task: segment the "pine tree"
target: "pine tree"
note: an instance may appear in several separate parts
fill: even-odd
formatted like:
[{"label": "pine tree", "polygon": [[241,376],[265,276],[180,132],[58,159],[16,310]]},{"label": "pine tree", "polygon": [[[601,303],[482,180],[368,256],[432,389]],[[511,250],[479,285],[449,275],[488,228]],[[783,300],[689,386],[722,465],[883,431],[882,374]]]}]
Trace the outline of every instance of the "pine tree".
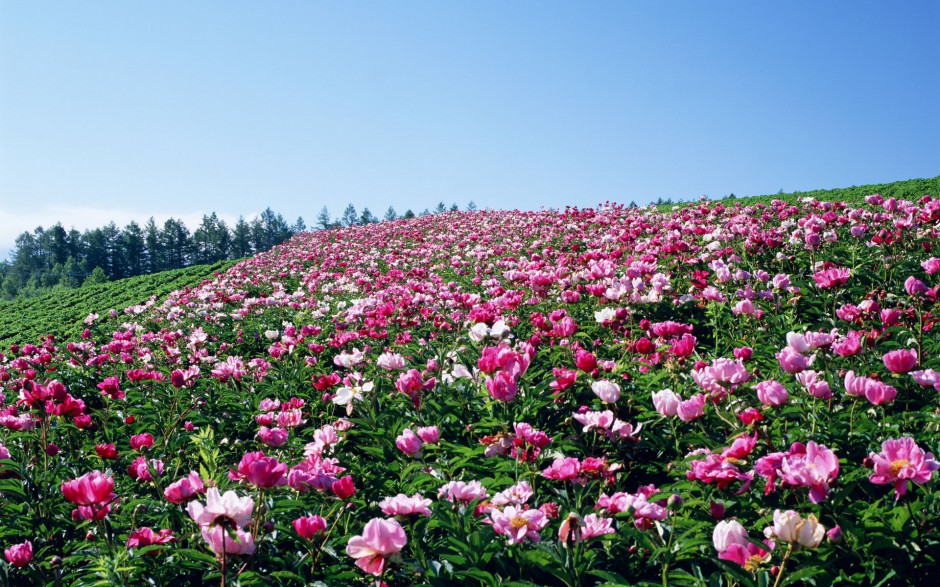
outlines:
[{"label": "pine tree", "polygon": [[467,205],[467,210],[471,212],[472,212],[477,210],[477,206],[473,200],[471,200]]},{"label": "pine tree", "polygon": [[334,226],[328,208],[325,206],[323,206],[317,217],[317,221],[316,228],[320,230],[328,230]]},{"label": "pine tree", "polygon": [[341,222],[343,226],[349,227],[357,225],[359,220],[358,215],[356,209],[351,202],[345,209],[341,218]]},{"label": "pine tree", "polygon": [[389,206],[385,213],[384,218],[385,221],[393,221],[397,219],[397,214],[393,206]]},{"label": "pine tree", "polygon": [[372,214],[370,210],[366,206],[360,216],[358,223],[362,225],[370,224],[378,222],[378,219]]}]

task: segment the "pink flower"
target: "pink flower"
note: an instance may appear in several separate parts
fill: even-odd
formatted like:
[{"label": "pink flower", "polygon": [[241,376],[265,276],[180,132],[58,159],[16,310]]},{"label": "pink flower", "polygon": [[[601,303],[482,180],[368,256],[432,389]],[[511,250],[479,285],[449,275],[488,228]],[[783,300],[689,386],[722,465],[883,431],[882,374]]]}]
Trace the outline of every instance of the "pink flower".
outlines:
[{"label": "pink flower", "polygon": [[775,356],[783,370],[788,373],[795,374],[807,369],[812,361],[812,359],[806,357],[795,350],[790,345],[782,349]]},{"label": "pink flower", "polygon": [[713,530],[713,543],[717,552],[721,553],[727,550],[733,544],[739,544],[745,547],[748,543],[747,538],[748,534],[746,529],[738,522],[734,519],[720,521]]},{"label": "pink flower", "polygon": [[520,482],[493,496],[490,502],[492,505],[500,507],[507,505],[511,505],[520,506],[528,501],[534,494],[534,492],[528,482],[524,481]]},{"label": "pink flower", "polygon": [[829,492],[829,486],[837,477],[839,470],[839,463],[835,453],[823,445],[810,441],[805,448],[805,452],[798,452],[791,450],[790,454],[783,459],[780,466],[780,476],[784,483],[795,486],[810,487],[810,500],[814,503],[819,503],[825,500]]},{"label": "pink flower", "polygon": [[331,490],[337,498],[344,500],[354,495],[356,491],[353,478],[350,474],[333,482],[330,486]]},{"label": "pink flower", "polygon": [[518,392],[518,387],[516,379],[506,371],[497,371],[494,376],[485,378],[485,384],[492,398],[498,401],[507,402],[512,401],[516,396]]},{"label": "pink flower", "polygon": [[619,400],[621,393],[620,387],[614,382],[607,380],[600,380],[592,383],[592,390],[604,403],[613,404]]},{"label": "pink flower", "polygon": [[407,538],[403,529],[395,519],[388,519],[374,518],[367,523],[361,536],[353,536],[349,541],[346,548],[347,554],[356,559],[356,565],[365,572],[378,576],[382,576],[387,561],[394,559],[407,543]]},{"label": "pink flower", "polygon": [[503,510],[493,509],[490,513],[493,529],[499,534],[507,536],[507,543],[511,545],[522,542],[527,538],[533,542],[539,542],[541,538],[538,532],[548,523],[548,519],[543,512],[537,509],[522,510],[513,506],[507,506]]},{"label": "pink flower", "polygon": [[408,456],[413,456],[419,452],[423,446],[423,442],[411,429],[407,428],[396,438],[396,446],[404,453]]},{"label": "pink flower", "polygon": [[419,427],[416,432],[419,438],[426,444],[437,444],[440,439],[440,429],[436,426],[427,426],[425,427]]},{"label": "pink flower", "polygon": [[262,442],[268,446],[273,447],[277,447],[282,445],[288,441],[289,433],[287,429],[275,427],[276,428],[269,428],[265,426],[262,426],[259,431],[258,435]]},{"label": "pink flower", "polygon": [[456,481],[451,481],[442,486],[438,491],[438,497],[447,501],[467,504],[475,500],[486,498],[488,495],[485,489],[480,482],[475,480],[470,482]]},{"label": "pink flower", "polygon": [[542,476],[551,479],[564,481],[565,480],[573,480],[578,478],[580,473],[580,463],[578,459],[573,457],[556,458],[551,465],[542,472]]},{"label": "pink flower", "polygon": [[128,537],[127,544],[127,548],[136,548],[148,546],[156,544],[165,544],[169,542],[176,542],[177,540],[170,529],[163,529],[155,533],[150,527],[142,527],[130,533]]},{"label": "pink flower", "polygon": [[591,353],[582,349],[578,349],[575,354],[575,363],[578,369],[586,373],[590,373],[597,369],[597,358]]},{"label": "pink flower", "polygon": [[201,527],[201,535],[211,550],[220,558],[224,555],[251,555],[255,550],[255,544],[251,533],[238,528],[231,530],[221,525],[211,526],[212,527],[205,526]]},{"label": "pink flower", "polygon": [[210,487],[206,493],[206,506],[197,501],[191,501],[187,508],[187,512],[196,523],[203,527],[208,527],[220,523],[227,527],[234,526],[239,529],[245,527],[250,521],[254,503],[250,497],[240,497],[233,491],[227,491],[222,495],[216,487]]},{"label": "pink flower", "polygon": [[847,371],[844,382],[846,393],[851,396],[864,397],[874,405],[880,405],[892,402],[898,393],[895,388],[875,379],[864,377],[857,377],[853,371]]},{"label": "pink flower", "polygon": [[316,534],[324,530],[327,526],[325,519],[318,515],[299,517],[293,521],[293,527],[299,536],[307,540],[311,540]]},{"label": "pink flower", "polygon": [[197,472],[191,471],[189,475],[178,480],[168,485],[164,492],[165,498],[172,503],[177,504],[182,504],[198,494],[206,491],[205,485]]},{"label": "pink flower", "polygon": [[928,288],[924,282],[910,275],[904,282],[905,291],[911,296],[914,297],[924,294],[928,291]]},{"label": "pink flower", "polygon": [[162,461],[155,459],[148,459],[142,455],[134,460],[128,468],[128,473],[130,477],[144,482],[153,481],[152,471],[159,476],[163,473],[164,466]]},{"label": "pink flower", "polygon": [[940,258],[932,257],[920,263],[927,274],[934,274],[940,272]]},{"label": "pink flower", "polygon": [[762,404],[769,406],[779,406],[787,402],[789,398],[789,394],[782,384],[773,379],[760,382],[755,387],[757,392],[758,398]]},{"label": "pink flower", "polygon": [[904,374],[914,369],[918,363],[918,356],[916,350],[912,349],[909,350],[901,349],[886,353],[883,357],[883,361],[887,369],[893,373],[898,374]]},{"label": "pink flower", "polygon": [[22,543],[15,544],[4,550],[4,556],[9,563],[19,568],[21,568],[29,564],[33,558],[33,548],[31,542],[27,540]]},{"label": "pink flower", "polygon": [[287,484],[286,474],[287,470],[287,465],[278,461],[272,457],[265,457],[262,451],[257,452],[249,452],[244,455],[239,463],[237,472],[231,472],[229,477],[238,480],[243,480],[256,487],[263,488],[270,488]]},{"label": "pink flower", "polygon": [[806,370],[799,373],[795,376],[798,382],[813,396],[819,399],[828,400],[833,396],[828,382],[822,377],[822,373],[810,370]]},{"label": "pink flower", "polygon": [[113,500],[116,496],[114,492],[114,482],[112,478],[96,470],[69,481],[63,482],[61,488],[64,497],[76,505],[93,507],[107,504]]},{"label": "pink flower", "polygon": [[416,494],[410,497],[404,494],[399,494],[394,497],[387,497],[378,504],[382,512],[389,516],[401,516],[418,515],[431,516],[431,512],[429,508],[432,502],[430,499],[425,498],[420,494]]},{"label": "pink flower", "polygon": [[874,472],[869,478],[872,483],[879,484],[893,483],[895,487],[895,496],[897,500],[906,493],[909,480],[918,483],[925,483],[929,481],[934,471],[940,469],[940,463],[934,459],[933,453],[926,453],[909,437],[903,437],[899,439],[890,439],[883,442],[881,453],[871,453],[869,457],[872,461]]},{"label": "pink flower", "polygon": [[704,408],[707,397],[703,394],[697,394],[692,397],[679,403],[676,410],[677,415],[681,420],[686,422],[694,420],[704,415]]},{"label": "pink flower", "polygon": [[819,289],[830,289],[842,286],[848,281],[851,273],[848,268],[834,266],[814,274],[813,278]]},{"label": "pink flower", "polygon": [[131,448],[140,452],[143,448],[152,447],[154,444],[154,439],[152,435],[148,433],[142,433],[142,434],[131,436],[130,443]]},{"label": "pink flower", "polygon": [[682,400],[677,394],[670,389],[664,389],[652,394],[652,400],[655,408],[662,416],[673,416],[677,415],[677,410],[679,405]]}]

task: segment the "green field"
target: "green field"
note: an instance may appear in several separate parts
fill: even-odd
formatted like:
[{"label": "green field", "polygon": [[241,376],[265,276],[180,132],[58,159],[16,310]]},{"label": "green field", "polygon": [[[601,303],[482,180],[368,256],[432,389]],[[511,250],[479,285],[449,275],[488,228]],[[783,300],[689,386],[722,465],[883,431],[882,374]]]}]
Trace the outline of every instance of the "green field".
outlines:
[{"label": "green field", "polygon": [[79,338],[84,327],[83,320],[91,313],[98,313],[104,316],[111,308],[120,312],[127,307],[145,302],[152,296],[157,296],[158,303],[170,293],[187,286],[194,286],[235,264],[237,260],[229,260],[210,265],[199,265],[186,268],[139,276],[102,284],[91,285],[76,289],[58,288],[39,296],[0,302],[0,348],[6,348],[12,344],[38,343],[43,336],[53,334],[58,339],[74,340]]}]

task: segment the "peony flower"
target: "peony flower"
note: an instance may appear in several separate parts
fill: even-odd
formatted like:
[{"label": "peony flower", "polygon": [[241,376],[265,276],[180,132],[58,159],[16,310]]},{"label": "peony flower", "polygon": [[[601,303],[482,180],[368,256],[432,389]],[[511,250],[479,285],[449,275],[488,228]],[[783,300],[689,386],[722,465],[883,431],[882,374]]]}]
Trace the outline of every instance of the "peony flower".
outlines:
[{"label": "peony flower", "polygon": [[365,572],[378,576],[382,576],[387,561],[393,560],[407,543],[407,538],[403,529],[395,519],[387,519],[375,518],[366,523],[362,536],[353,536],[349,541],[346,548],[347,554],[356,559],[356,565]]},{"label": "peony flower", "polygon": [[621,388],[615,383],[608,380],[600,380],[592,383],[592,391],[603,401],[609,404],[613,404],[617,402],[621,395]]},{"label": "peony flower", "polygon": [[732,544],[739,544],[745,547],[748,543],[747,538],[748,534],[746,529],[738,522],[732,519],[720,521],[716,526],[713,532],[713,543],[717,552],[721,553],[728,549]]},{"label": "peony flower", "polygon": [[904,374],[914,369],[918,363],[918,358],[917,351],[913,349],[907,350],[901,349],[886,353],[883,357],[883,361],[887,369],[895,374]]},{"label": "peony flower", "polygon": [[61,488],[64,497],[76,505],[91,507],[100,506],[110,503],[116,496],[114,492],[114,482],[112,478],[96,470],[69,481],[63,482]]},{"label": "peony flower", "polygon": [[246,481],[253,486],[261,488],[270,488],[286,484],[287,465],[278,461],[273,457],[266,457],[262,451],[246,453],[240,461],[237,472],[230,472],[230,478]]},{"label": "peony flower", "polygon": [[324,530],[327,526],[325,519],[318,515],[299,517],[293,521],[293,527],[299,536],[307,540],[311,540],[316,534]]},{"label": "peony flower", "polygon": [[131,436],[130,443],[131,448],[140,452],[143,448],[152,447],[154,444],[154,439],[152,435],[148,433],[142,433],[142,434]]},{"label": "peony flower", "polygon": [[704,415],[704,408],[707,397],[703,394],[697,394],[692,397],[679,403],[676,410],[676,414],[681,420],[686,422],[694,420]]},{"label": "peony flower", "polygon": [[211,550],[220,558],[224,555],[249,555],[255,552],[255,547],[254,540],[251,533],[238,528],[231,530],[221,525],[211,526],[212,527],[205,526],[201,527],[201,535]]},{"label": "peony flower", "polygon": [[16,567],[21,568],[29,564],[33,558],[33,548],[31,542],[27,540],[19,544],[15,544],[4,550],[4,555],[7,561]]},{"label": "peony flower", "polygon": [[187,508],[187,512],[196,523],[203,527],[209,527],[218,524],[243,528],[249,523],[254,506],[253,500],[249,497],[240,497],[233,491],[227,491],[222,495],[216,487],[210,487],[206,493],[206,506],[198,501],[191,501]]},{"label": "peony flower", "polygon": [[493,529],[499,534],[507,536],[507,543],[511,545],[519,543],[528,538],[531,542],[539,542],[541,538],[538,532],[548,523],[548,519],[542,511],[537,509],[522,510],[513,506],[507,506],[503,510],[493,509],[490,513],[490,519],[493,525]]},{"label": "peony flower", "polygon": [[338,389],[332,400],[335,405],[346,406],[346,411],[347,415],[352,415],[355,402],[359,402],[364,400],[364,395],[373,390],[374,386],[372,382],[351,382],[351,384]]},{"label": "peony flower", "polygon": [[871,453],[869,457],[872,461],[874,471],[869,480],[876,484],[894,483],[896,500],[906,493],[909,480],[918,483],[925,483],[929,481],[934,471],[940,469],[940,464],[934,457],[932,453],[926,453],[909,437],[903,437],[899,439],[890,439],[883,442],[881,453]]},{"label": "peony flower", "polygon": [[762,404],[769,406],[780,406],[788,401],[789,395],[785,387],[780,383],[773,379],[760,382],[755,387],[759,399]]},{"label": "peony flower", "polygon": [[168,485],[164,492],[165,498],[172,503],[177,504],[181,504],[198,494],[206,491],[205,485],[197,472],[191,471],[189,475],[178,480]]},{"label": "peony flower", "polygon": [[423,445],[422,439],[415,434],[411,429],[407,428],[396,438],[396,446],[404,453],[408,456],[413,456],[419,452]]},{"label": "peony flower", "polygon": [[440,429],[436,426],[427,426],[425,427],[419,427],[416,432],[418,437],[426,444],[437,444],[440,439]]},{"label": "peony flower", "polygon": [[670,389],[664,389],[652,394],[652,400],[655,408],[662,416],[673,416],[677,415],[678,406],[682,400],[677,394]]},{"label": "peony flower", "polygon": [[394,497],[387,497],[378,504],[382,512],[389,516],[401,516],[418,515],[431,516],[431,512],[429,508],[432,502],[430,499],[425,498],[420,494],[416,494],[410,497],[404,494],[399,494]]},{"label": "peony flower", "polygon": [[818,520],[815,515],[811,514],[804,518],[792,510],[785,511],[775,510],[773,517],[773,526],[766,528],[764,532],[767,538],[775,538],[780,541],[798,545],[808,548],[815,548],[821,543],[826,534],[826,529]]},{"label": "peony flower", "polygon": [[156,544],[165,544],[169,542],[175,542],[178,540],[174,537],[171,529],[162,529],[158,532],[154,532],[150,527],[142,527],[128,534],[127,548],[136,548],[148,546]]}]

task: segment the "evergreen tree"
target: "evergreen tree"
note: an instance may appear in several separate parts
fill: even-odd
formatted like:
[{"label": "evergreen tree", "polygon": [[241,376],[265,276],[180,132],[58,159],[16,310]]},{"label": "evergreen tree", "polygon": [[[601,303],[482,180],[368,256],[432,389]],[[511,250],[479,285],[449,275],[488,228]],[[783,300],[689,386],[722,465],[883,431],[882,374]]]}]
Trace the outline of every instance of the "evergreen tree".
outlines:
[{"label": "evergreen tree", "polygon": [[145,236],[143,230],[137,222],[131,221],[124,227],[121,237],[121,242],[127,275],[132,276],[142,275],[145,271],[146,249]]},{"label": "evergreen tree", "polygon": [[183,222],[171,217],[166,221],[160,234],[160,239],[165,255],[167,269],[180,269],[186,267],[190,264],[192,255],[191,251],[192,245],[189,231]]},{"label": "evergreen tree", "polygon": [[472,212],[477,210],[477,206],[473,200],[471,200],[467,205],[467,210],[471,212]]},{"label": "evergreen tree", "polygon": [[360,216],[359,220],[359,224],[365,225],[375,223],[379,220],[372,214],[370,210],[366,207]]},{"label": "evergreen tree", "polygon": [[354,226],[358,223],[359,218],[356,210],[353,204],[351,202],[346,208],[343,213],[341,220],[342,225],[347,227]]},{"label": "evergreen tree", "polygon": [[407,209],[403,216],[404,219],[412,219],[416,217],[414,213],[411,209]]},{"label": "evergreen tree", "polygon": [[455,212],[459,211],[459,208],[457,204],[453,202],[449,210],[451,212]]},{"label": "evergreen tree", "polygon": [[435,209],[435,213],[442,213],[446,211],[446,207],[443,201],[439,202]]},{"label": "evergreen tree", "polygon": [[389,206],[389,208],[387,209],[383,218],[386,221],[393,221],[397,219],[397,214],[393,206]]},{"label": "evergreen tree", "polygon": [[331,219],[329,211],[327,207],[323,206],[317,217],[317,221],[316,228],[320,230],[327,230],[333,227],[334,225]]},{"label": "evergreen tree", "polygon": [[243,258],[248,256],[252,253],[251,242],[251,228],[243,216],[239,216],[238,220],[233,228],[231,236],[230,251],[231,255],[235,258]]},{"label": "evergreen tree", "polygon": [[164,249],[160,234],[160,230],[154,218],[150,217],[144,229],[145,250],[144,259],[145,273],[153,273],[161,271],[165,268],[164,253]]},{"label": "evergreen tree", "polygon": [[307,228],[303,219],[300,215],[291,227],[290,230],[292,234],[299,234],[305,232]]}]

